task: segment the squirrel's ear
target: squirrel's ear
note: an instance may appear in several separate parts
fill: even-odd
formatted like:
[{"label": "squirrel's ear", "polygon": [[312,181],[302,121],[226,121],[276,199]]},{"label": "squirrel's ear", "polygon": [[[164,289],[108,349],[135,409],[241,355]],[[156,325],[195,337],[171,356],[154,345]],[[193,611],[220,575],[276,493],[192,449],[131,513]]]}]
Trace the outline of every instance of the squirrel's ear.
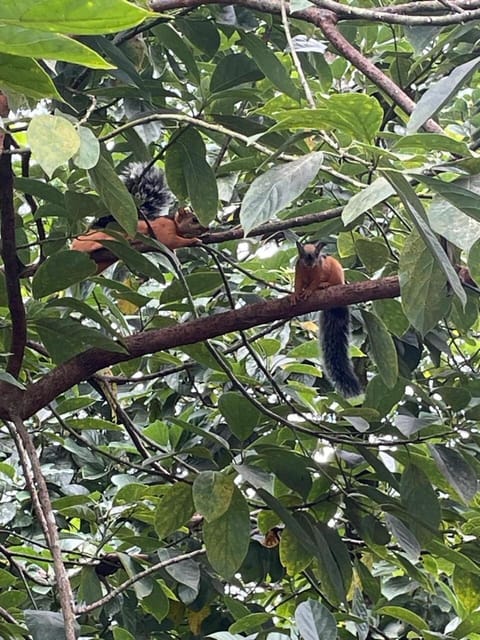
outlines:
[{"label": "squirrel's ear", "polygon": [[317,241],[315,244],[317,255],[326,245],[326,243],[322,241]]},{"label": "squirrel's ear", "polygon": [[296,246],[299,254],[302,255],[304,251],[303,250],[303,244],[298,241],[296,241]]}]

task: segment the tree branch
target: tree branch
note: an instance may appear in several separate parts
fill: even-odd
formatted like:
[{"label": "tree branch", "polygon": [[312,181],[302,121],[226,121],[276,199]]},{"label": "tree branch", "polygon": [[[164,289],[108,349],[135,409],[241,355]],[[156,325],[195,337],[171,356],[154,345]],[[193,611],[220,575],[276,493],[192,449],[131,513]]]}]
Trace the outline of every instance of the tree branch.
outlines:
[{"label": "tree branch", "polygon": [[50,551],[52,555],[60,606],[64,620],[66,640],[76,640],[75,628],[76,624],[73,608],[73,597],[69,578],[63,561],[56,522],[46,482],[41,469],[41,464],[33,442],[21,419],[15,418],[13,426],[9,421],[6,423],[15,442],[24,473],[27,487],[31,496],[35,512],[41,526]]},{"label": "tree branch", "polygon": [[[314,294],[307,300],[294,304],[291,296],[245,306],[237,310],[229,311],[156,330],[145,331],[125,338],[122,343],[126,349],[125,353],[113,352],[97,348],[88,349],[55,368],[17,397],[14,410],[20,410],[24,418],[28,418],[59,395],[81,381],[88,378],[100,369],[155,352],[199,342],[235,331],[247,329],[279,319],[288,319],[316,310],[348,305],[369,300],[395,297],[400,294],[398,277],[393,276],[383,279],[332,287]],[[8,417],[11,409],[8,401],[3,403],[3,393],[0,397],[0,417]]]},{"label": "tree branch", "polygon": [[19,374],[22,364],[26,340],[26,317],[21,292],[19,276],[19,262],[16,251],[15,220],[15,215],[13,195],[13,174],[11,162],[11,155],[1,152],[8,149],[11,145],[11,138],[8,134],[2,135],[3,142],[0,152],[0,211],[1,215],[0,234],[2,241],[1,254],[4,265],[9,312],[12,330],[10,345],[10,351],[6,371],[15,377]]}]

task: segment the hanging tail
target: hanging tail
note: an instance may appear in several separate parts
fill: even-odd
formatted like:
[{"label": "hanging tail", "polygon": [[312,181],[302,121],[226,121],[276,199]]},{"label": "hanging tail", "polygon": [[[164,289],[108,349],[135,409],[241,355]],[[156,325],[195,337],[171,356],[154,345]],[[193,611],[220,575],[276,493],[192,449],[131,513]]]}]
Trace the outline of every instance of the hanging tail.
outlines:
[{"label": "hanging tail", "polygon": [[320,344],[323,354],[323,358],[326,375],[331,382],[344,397],[352,397],[362,393],[362,388],[353,368],[352,363],[348,355],[348,347],[350,328],[350,316],[348,307],[340,307],[324,310],[320,315]]}]

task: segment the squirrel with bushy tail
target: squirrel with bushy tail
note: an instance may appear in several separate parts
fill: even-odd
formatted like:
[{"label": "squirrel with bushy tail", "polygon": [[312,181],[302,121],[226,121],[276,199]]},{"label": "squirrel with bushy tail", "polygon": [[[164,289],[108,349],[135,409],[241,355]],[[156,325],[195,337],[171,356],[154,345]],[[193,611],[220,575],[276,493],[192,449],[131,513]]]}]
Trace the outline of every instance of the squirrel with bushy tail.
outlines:
[{"label": "squirrel with bushy tail", "polygon": [[[136,199],[138,203],[138,214],[137,233],[152,236],[171,250],[201,244],[201,240],[197,237],[209,229],[201,225],[198,219],[190,208],[178,208],[171,218],[168,214],[169,208],[173,201],[173,197],[162,171],[149,163],[133,162],[127,166],[121,177],[128,190]],[[113,216],[104,216],[96,221],[86,233],[78,236],[72,242],[71,249],[89,254],[96,261],[98,274],[118,260],[115,256],[105,257],[105,251],[100,259],[96,259],[95,252],[103,249],[102,240],[113,240],[112,235],[108,233],[108,226],[115,221]],[[131,245],[135,246],[141,243],[137,240],[128,238]]]},{"label": "squirrel with bushy tail", "polygon": [[[353,397],[362,393],[362,388],[354,371],[353,366],[348,354],[348,347],[350,331],[350,316],[348,307],[336,307],[320,311],[319,336],[325,370],[328,379],[344,397]],[[297,242],[297,247],[299,255],[295,268],[295,282],[294,297],[295,301],[308,298],[314,291],[345,283],[344,272],[342,266],[335,258],[321,253],[323,246],[322,242],[301,244]]]}]

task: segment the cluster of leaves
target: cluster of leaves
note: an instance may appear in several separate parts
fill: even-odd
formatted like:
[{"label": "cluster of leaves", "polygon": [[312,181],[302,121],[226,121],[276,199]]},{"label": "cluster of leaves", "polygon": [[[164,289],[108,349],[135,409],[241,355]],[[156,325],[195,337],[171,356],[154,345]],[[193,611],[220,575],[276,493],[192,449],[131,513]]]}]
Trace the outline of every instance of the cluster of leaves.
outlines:
[{"label": "cluster of leaves", "polygon": [[[477,291],[464,289],[452,264],[467,259],[471,275],[479,279],[478,155],[466,144],[476,125],[477,80],[471,44],[478,39],[478,24],[439,30],[347,23],[344,35],[419,102],[410,122],[337,51],[330,50],[307,22],[290,21],[302,72],[314,96],[315,108],[308,108],[280,18],[235,6],[207,6],[158,18],[136,28],[147,12],[121,0],[79,2],[24,0],[3,0],[0,9],[0,85],[14,107],[27,99],[52,98],[50,114],[21,114],[6,123],[19,147],[29,146],[35,163],[15,162],[18,257],[24,265],[43,260],[33,277],[21,280],[28,322],[28,344],[19,383],[26,387],[89,346],[124,352],[123,337],[286,294],[291,288],[295,238],[323,239],[341,259],[351,283],[399,273],[403,300],[380,300],[353,308],[352,353],[366,396],[353,404],[336,395],[322,374],[316,335],[317,317],[280,323],[124,362],[66,391],[28,422],[50,491],[77,603],[82,638],[115,640],[211,637],[218,640],[302,638],[306,640],[344,638],[479,638],[480,565],[478,561],[480,509],[475,493],[480,466]],[[191,202],[203,223],[216,219],[212,229],[229,229],[240,223],[247,233],[268,220],[294,221],[296,227],[270,238],[239,240],[172,253],[139,254],[123,241],[109,246],[123,261],[99,278],[91,259],[68,250],[68,240],[106,211],[128,232],[135,230],[136,204],[117,176],[129,161],[155,158],[162,165],[178,200]],[[24,620],[32,637],[64,638],[52,585],[53,569],[9,435],[1,433],[0,596],[2,638],[25,637]],[[2,359],[7,361],[11,329],[4,276],[0,286]],[[416,133],[423,123],[437,112],[445,134]],[[299,227],[298,217],[316,213],[319,222]],[[123,588],[124,581],[159,563],[157,568]],[[55,65],[38,65],[36,57],[58,60]],[[447,259],[444,240],[454,245]],[[102,34],[132,28],[115,37]]]}]

